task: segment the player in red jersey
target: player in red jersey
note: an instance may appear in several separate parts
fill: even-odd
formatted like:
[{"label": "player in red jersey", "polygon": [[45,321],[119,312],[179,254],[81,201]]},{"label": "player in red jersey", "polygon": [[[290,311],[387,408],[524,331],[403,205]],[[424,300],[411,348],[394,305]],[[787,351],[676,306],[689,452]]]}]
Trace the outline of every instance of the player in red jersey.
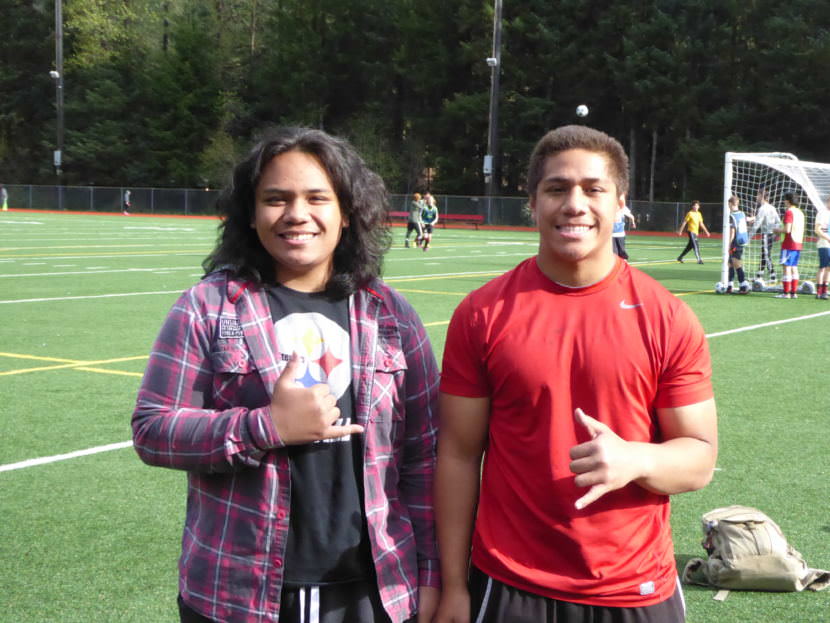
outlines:
[{"label": "player in red jersey", "polygon": [[786,210],[781,231],[786,234],[782,243],[780,261],[782,265],[782,280],[783,292],[775,297],[793,299],[797,298],[799,279],[798,265],[803,244],[804,230],[804,214],[795,201],[793,193],[787,193],[783,196]]},{"label": "player in red jersey", "polygon": [[532,154],[528,175],[529,202],[539,231],[539,254],[470,294],[458,307],[449,326],[443,364],[436,512],[443,581],[442,596],[435,622],[446,623],[532,621],[681,623],[686,615],[677,579],[670,528],[669,495],[701,488],[711,480],[717,452],[716,411],[710,379],[710,359],[703,330],[690,308],[651,278],[614,256],[610,242],[615,214],[623,206],[627,185],[627,158],[618,141],[585,126],[566,126],[546,134]]}]

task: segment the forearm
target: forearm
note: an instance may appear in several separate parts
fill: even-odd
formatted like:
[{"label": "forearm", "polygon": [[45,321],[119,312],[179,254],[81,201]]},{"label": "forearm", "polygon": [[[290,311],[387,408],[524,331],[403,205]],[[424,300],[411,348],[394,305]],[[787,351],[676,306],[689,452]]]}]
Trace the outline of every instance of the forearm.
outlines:
[{"label": "forearm", "polygon": [[444,589],[466,587],[472,536],[476,508],[479,496],[481,458],[463,457],[442,454],[439,460],[436,476],[436,511],[437,529],[443,584]]},{"label": "forearm", "polygon": [[690,437],[680,437],[660,443],[644,443],[630,442],[632,446],[631,456],[638,460],[638,470],[641,475],[634,480],[637,484],[654,493],[668,495],[697,490],[707,485],[711,480],[717,454],[716,446],[707,441]]}]

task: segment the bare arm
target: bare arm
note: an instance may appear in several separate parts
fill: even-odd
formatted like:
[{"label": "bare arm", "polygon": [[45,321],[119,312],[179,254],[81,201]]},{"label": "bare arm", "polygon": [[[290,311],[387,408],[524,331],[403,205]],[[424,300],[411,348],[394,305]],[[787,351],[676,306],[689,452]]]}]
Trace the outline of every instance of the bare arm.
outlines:
[{"label": "bare arm", "polygon": [[467,580],[470,551],[475,513],[479,495],[481,460],[486,446],[489,418],[489,399],[461,397],[442,393],[439,398],[440,426],[436,480],[436,518],[443,584],[440,604],[434,623],[468,623],[470,615],[470,607]]},{"label": "bare arm", "polygon": [[591,433],[592,439],[571,449],[571,470],[576,476],[576,485],[591,488],[576,502],[577,508],[583,508],[607,493],[633,482],[652,492],[667,495],[700,489],[710,482],[717,457],[717,419],[714,398],[702,402],[682,407],[658,409],[657,416],[663,440],[657,443],[629,442],[620,438],[607,426],[577,409],[575,415],[577,422]]}]

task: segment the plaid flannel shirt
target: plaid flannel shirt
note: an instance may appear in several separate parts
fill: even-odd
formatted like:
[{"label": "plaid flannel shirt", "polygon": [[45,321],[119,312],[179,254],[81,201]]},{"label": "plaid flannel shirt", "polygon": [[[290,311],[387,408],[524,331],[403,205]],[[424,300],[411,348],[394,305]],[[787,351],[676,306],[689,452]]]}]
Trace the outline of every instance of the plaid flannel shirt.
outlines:
[{"label": "plaid flannel shirt", "polygon": [[[171,309],[152,350],[132,419],[135,450],[145,463],[188,471],[187,509],[182,544],[179,591],[189,606],[215,621],[252,622],[278,621],[290,503],[290,465],[270,415],[270,397],[279,373],[280,353],[265,291],[254,283],[235,280],[227,273],[217,271],[184,293]],[[425,329],[413,308],[395,291],[378,280],[354,294],[349,302],[355,421],[364,426],[364,507],[381,600],[393,623],[404,621],[416,612],[418,586],[440,586],[434,527],[432,485],[436,453],[438,369]]]}]

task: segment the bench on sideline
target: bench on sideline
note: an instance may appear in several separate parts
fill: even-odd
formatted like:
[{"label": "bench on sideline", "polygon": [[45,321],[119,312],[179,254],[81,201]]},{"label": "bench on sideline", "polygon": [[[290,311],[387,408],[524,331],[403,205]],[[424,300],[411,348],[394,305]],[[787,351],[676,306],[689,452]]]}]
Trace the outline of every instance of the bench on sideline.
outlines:
[{"label": "bench on sideline", "polygon": [[[443,224],[444,228],[448,222],[464,223],[474,225],[477,231],[478,226],[484,223],[484,216],[479,214],[440,214],[438,224]],[[391,211],[389,214],[390,219],[399,219],[408,220],[408,212],[402,211]]]}]

